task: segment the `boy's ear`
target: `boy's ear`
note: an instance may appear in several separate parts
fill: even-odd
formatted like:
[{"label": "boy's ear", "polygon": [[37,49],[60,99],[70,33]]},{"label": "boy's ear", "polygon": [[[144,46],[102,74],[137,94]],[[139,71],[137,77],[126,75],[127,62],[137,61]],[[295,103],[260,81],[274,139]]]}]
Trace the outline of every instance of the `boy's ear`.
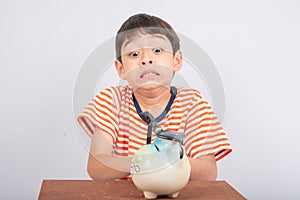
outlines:
[{"label": "boy's ear", "polygon": [[179,49],[174,55],[174,65],[173,69],[176,71],[179,71],[181,69],[182,65],[182,53]]},{"label": "boy's ear", "polygon": [[126,76],[125,70],[122,64],[119,60],[116,59],[115,62],[115,67],[120,78],[124,80],[126,79],[125,74]]}]

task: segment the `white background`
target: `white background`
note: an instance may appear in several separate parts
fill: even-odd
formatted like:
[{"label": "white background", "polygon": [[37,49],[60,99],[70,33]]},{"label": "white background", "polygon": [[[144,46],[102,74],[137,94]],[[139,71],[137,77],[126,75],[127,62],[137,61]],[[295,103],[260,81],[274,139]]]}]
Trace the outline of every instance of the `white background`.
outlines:
[{"label": "white background", "polygon": [[156,15],[168,21],[176,30],[197,42],[208,54],[215,64],[224,84],[226,99],[226,111],[224,125],[234,151],[218,163],[219,171],[218,179],[224,179],[248,199],[299,199],[300,161],[297,154],[300,137],[299,120],[300,107],[298,103],[300,99],[299,85],[300,63],[299,57],[300,47],[300,2],[295,0],[278,1],[241,1],[237,0],[219,1],[145,1],[135,0],[105,1],[84,1],[0,0],[0,89],[1,93],[0,116],[1,131],[0,150],[0,199],[36,199],[43,179],[88,179],[86,165],[88,153],[80,141],[75,126],[72,105],[72,97],[75,81],[82,64],[91,52],[103,42],[113,36],[123,21],[133,14],[143,12]]}]

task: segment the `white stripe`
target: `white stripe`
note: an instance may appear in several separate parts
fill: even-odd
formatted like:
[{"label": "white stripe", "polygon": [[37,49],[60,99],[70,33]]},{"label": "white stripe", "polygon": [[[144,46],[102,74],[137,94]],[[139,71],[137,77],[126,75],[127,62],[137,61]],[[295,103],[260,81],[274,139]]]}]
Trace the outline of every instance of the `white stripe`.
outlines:
[{"label": "white stripe", "polygon": [[[105,110],[102,111],[106,113],[106,114],[99,112],[98,113],[95,109],[94,112],[89,111],[91,110],[86,111],[88,112],[96,119],[100,122],[100,121],[104,124],[110,127],[114,130],[118,126],[113,119],[117,120],[119,119],[116,119],[114,115],[112,113],[108,112],[109,111],[105,109]],[[108,123],[105,121],[100,119],[99,117],[106,119],[112,123]]]},{"label": "white stripe", "polygon": [[[201,157],[201,156],[209,154],[215,154],[220,151],[225,149],[223,148],[226,147],[230,148],[230,145],[224,145],[226,146],[217,147],[219,148],[203,151],[201,151],[195,154],[194,157],[195,158]],[[195,151],[197,150],[193,151],[193,153],[191,153],[191,155],[196,152],[198,151]],[[219,155],[218,156],[219,158]]]}]

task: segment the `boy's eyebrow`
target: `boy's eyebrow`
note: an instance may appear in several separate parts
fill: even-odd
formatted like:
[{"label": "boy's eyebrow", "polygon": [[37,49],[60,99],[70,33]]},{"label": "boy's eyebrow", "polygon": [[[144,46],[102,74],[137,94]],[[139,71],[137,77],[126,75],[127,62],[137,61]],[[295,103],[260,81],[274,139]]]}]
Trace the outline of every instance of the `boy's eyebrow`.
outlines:
[{"label": "boy's eyebrow", "polygon": [[[154,35],[156,34],[150,36],[154,38],[159,38],[165,40],[167,39],[161,35]],[[134,40],[135,39],[131,39],[127,40],[123,46],[123,48],[124,50],[126,46]]]},{"label": "boy's eyebrow", "polygon": [[127,40],[123,46],[123,48],[124,50],[126,46],[134,40],[132,39],[128,39],[130,40]]}]

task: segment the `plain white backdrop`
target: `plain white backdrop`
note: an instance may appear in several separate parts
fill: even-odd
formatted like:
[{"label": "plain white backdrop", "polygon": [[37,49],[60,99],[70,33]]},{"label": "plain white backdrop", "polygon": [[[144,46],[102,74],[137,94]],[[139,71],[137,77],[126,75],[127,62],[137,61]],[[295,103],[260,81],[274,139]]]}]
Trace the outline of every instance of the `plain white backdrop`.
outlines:
[{"label": "plain white backdrop", "polygon": [[43,179],[89,179],[86,169],[88,154],[77,134],[72,107],[72,98],[75,80],[83,63],[90,53],[102,43],[114,35],[121,24],[132,14],[143,12],[159,16],[169,22],[176,30],[197,42],[207,53],[213,61],[222,79],[226,97],[226,109],[224,125],[233,148],[233,152],[218,163],[219,171],[218,179],[224,179],[248,199],[299,199],[299,176],[300,163],[297,152],[300,138],[299,118],[300,108],[299,104],[300,98],[299,86],[300,62],[299,56],[300,48],[300,2],[295,0],[281,1],[277,0],[247,1],[232,0],[224,1],[165,1],[151,0],[90,1],[0,0],[0,87],[1,93],[0,116],[1,123],[0,158],[0,199],[36,199]]}]

